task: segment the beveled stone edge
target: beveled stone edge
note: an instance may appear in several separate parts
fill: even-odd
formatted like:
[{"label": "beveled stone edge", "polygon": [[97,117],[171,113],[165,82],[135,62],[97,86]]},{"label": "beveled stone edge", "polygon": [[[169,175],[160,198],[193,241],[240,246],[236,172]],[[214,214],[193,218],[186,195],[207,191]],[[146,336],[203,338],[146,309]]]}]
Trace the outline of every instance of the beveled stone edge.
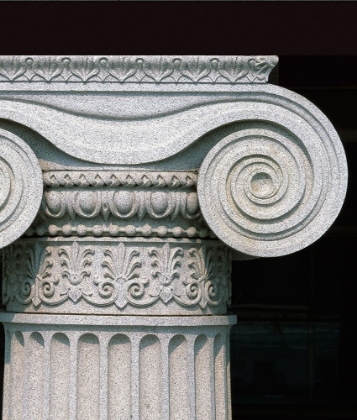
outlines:
[{"label": "beveled stone edge", "polygon": [[51,324],[55,326],[64,325],[74,326],[81,325],[104,326],[139,326],[163,327],[167,326],[172,327],[208,326],[233,325],[237,322],[237,315],[217,316],[207,316],[203,315],[199,316],[142,316],[138,315],[132,316],[114,316],[92,315],[76,315],[26,314],[7,312],[0,312],[0,322],[4,323],[19,324]]},{"label": "beveled stone edge", "polygon": [[38,83],[67,85],[95,83],[106,84],[178,84],[218,84],[267,83],[269,75],[278,62],[278,57],[273,55],[263,56],[173,56],[91,56],[68,56],[53,55],[49,56],[0,56],[0,84],[6,84],[9,91],[14,83],[38,84]]}]

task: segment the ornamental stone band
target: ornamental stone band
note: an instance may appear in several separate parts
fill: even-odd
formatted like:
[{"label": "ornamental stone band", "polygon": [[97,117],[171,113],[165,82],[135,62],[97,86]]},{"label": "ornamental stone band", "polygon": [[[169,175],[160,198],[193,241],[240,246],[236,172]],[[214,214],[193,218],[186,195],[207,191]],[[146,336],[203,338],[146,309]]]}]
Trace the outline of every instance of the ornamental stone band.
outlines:
[{"label": "ornamental stone band", "polygon": [[237,319],[226,314],[231,296],[231,260],[283,256],[305,248],[322,236],[337,218],[347,191],[347,166],[343,147],[333,126],[319,109],[296,93],[268,83],[268,75],[279,60],[276,56],[1,56],[0,62],[0,244],[3,262],[2,303],[6,310],[0,313],[6,336],[3,420],[231,420],[230,390],[229,331]]}]

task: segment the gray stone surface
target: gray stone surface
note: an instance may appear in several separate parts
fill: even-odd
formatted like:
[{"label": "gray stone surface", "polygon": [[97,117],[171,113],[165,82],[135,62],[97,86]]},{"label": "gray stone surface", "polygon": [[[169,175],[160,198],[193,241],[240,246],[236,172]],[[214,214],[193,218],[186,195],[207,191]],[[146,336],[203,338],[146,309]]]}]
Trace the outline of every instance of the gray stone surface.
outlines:
[{"label": "gray stone surface", "polygon": [[0,128],[0,238],[0,249],[11,243],[24,234],[37,215],[41,203],[43,187],[42,175],[40,165],[35,155],[28,145],[21,139],[12,133]]},{"label": "gray stone surface", "polygon": [[158,161],[179,152],[216,125],[209,126],[212,117],[208,107],[202,115],[200,106],[204,103],[208,104],[217,102],[218,97],[210,95],[196,95],[201,92],[233,92],[240,86],[266,83],[269,73],[277,62],[277,57],[227,56],[144,56],[140,57],[60,56],[27,57],[23,56],[3,56],[0,62],[0,84],[2,91],[0,95],[0,118],[16,121],[36,131],[56,146],[70,155],[88,161],[109,164],[134,164]]},{"label": "gray stone surface", "polygon": [[306,247],[321,236],[334,221],[342,205],[347,187],[347,168],[343,148],[331,123],[313,104],[291,91],[267,84],[269,73],[277,62],[277,56],[254,57],[248,56],[0,56],[0,247],[4,247],[3,303],[9,312],[0,313],[6,332],[4,420],[105,420],[109,419],[162,420],[231,420],[229,381],[229,329],[235,317],[224,317],[229,302],[231,257],[238,259],[284,255]]},{"label": "gray stone surface", "polygon": [[[198,193],[201,210],[209,226],[222,241],[243,254],[260,257],[272,257],[290,254],[308,246],[322,236],[333,223],[340,211],[346,195],[348,171],[344,150],[338,135],[329,121],[318,109],[302,98],[285,91],[286,98],[282,104],[277,98],[272,98],[266,103],[257,103],[249,111],[250,121],[243,121],[227,133],[217,132],[217,143],[206,156],[200,168],[198,183]],[[294,99],[292,107],[286,99]]]}]

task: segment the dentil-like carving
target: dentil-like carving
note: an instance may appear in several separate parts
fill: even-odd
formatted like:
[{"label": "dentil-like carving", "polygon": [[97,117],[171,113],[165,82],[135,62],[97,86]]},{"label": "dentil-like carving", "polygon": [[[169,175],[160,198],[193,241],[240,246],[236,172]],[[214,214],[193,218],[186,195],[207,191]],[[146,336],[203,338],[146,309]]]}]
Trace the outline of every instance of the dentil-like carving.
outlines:
[{"label": "dentil-like carving", "polygon": [[189,188],[197,184],[197,174],[194,172],[147,172],[131,171],[130,173],[122,171],[47,171],[43,173],[44,185],[51,187],[64,187],[68,188],[75,187],[99,187],[108,186],[115,187],[122,186],[130,188],[136,187],[149,188],[155,187],[172,189],[183,188]]}]

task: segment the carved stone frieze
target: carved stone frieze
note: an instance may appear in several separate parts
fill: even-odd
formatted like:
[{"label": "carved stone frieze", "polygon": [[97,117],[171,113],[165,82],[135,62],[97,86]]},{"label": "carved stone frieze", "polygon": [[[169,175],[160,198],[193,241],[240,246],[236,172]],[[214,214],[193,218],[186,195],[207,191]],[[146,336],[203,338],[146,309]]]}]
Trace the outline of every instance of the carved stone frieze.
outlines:
[{"label": "carved stone frieze", "polygon": [[67,221],[59,221],[59,223],[43,223],[31,226],[24,234],[29,237],[34,236],[62,236],[66,237],[77,236],[82,237],[86,236],[97,237],[107,236],[114,237],[137,237],[180,238],[206,238],[213,239],[217,237],[207,226],[204,222],[193,226],[187,223],[187,227],[183,227],[183,224],[177,225],[173,224],[169,227],[158,222],[153,221],[150,223],[140,224],[100,223],[71,223]]},{"label": "carved stone frieze", "polygon": [[55,83],[90,83],[94,82],[105,83],[172,83],[176,84],[199,83],[217,84],[238,83],[259,83],[266,82],[269,74],[277,62],[277,56],[154,56],[5,56],[1,56],[0,61],[0,82],[21,82],[34,83],[38,82]]},{"label": "carved stone frieze", "polygon": [[103,171],[45,171],[44,176],[45,191],[39,213],[33,225],[26,232],[27,236],[42,236],[46,235],[55,236],[141,236],[202,238],[215,236],[208,228],[200,213],[196,189],[197,177],[196,172],[149,172],[123,171],[119,172]]},{"label": "carved stone frieze", "polygon": [[60,219],[68,215],[73,221],[81,218],[86,219],[93,219],[99,216],[105,221],[108,221],[109,217],[122,220],[128,220],[136,217],[139,221],[143,220],[145,216],[151,219],[161,219],[168,218],[173,221],[180,216],[187,220],[197,219],[200,215],[198,208],[197,192],[181,191],[168,191],[156,190],[150,191],[123,189],[110,189],[73,189],[69,191],[56,189],[56,190],[45,191],[42,210],[45,217],[53,219]]},{"label": "carved stone frieze", "polygon": [[170,189],[190,188],[197,185],[197,172],[186,172],[182,171],[168,172],[144,171],[54,171],[43,171],[43,178],[45,186],[54,188],[59,187],[64,187],[68,188],[75,187],[103,187],[107,186],[116,187],[121,186],[130,188],[130,187],[153,188],[151,187]]},{"label": "carved stone frieze", "polygon": [[60,240],[55,241],[29,240],[19,241],[3,250],[4,266],[3,302],[9,310],[20,312],[81,313],[137,314],[138,310],[144,314],[216,314],[225,313],[226,305],[230,298],[230,254],[227,247],[217,241],[183,240],[179,241],[127,240]]}]

